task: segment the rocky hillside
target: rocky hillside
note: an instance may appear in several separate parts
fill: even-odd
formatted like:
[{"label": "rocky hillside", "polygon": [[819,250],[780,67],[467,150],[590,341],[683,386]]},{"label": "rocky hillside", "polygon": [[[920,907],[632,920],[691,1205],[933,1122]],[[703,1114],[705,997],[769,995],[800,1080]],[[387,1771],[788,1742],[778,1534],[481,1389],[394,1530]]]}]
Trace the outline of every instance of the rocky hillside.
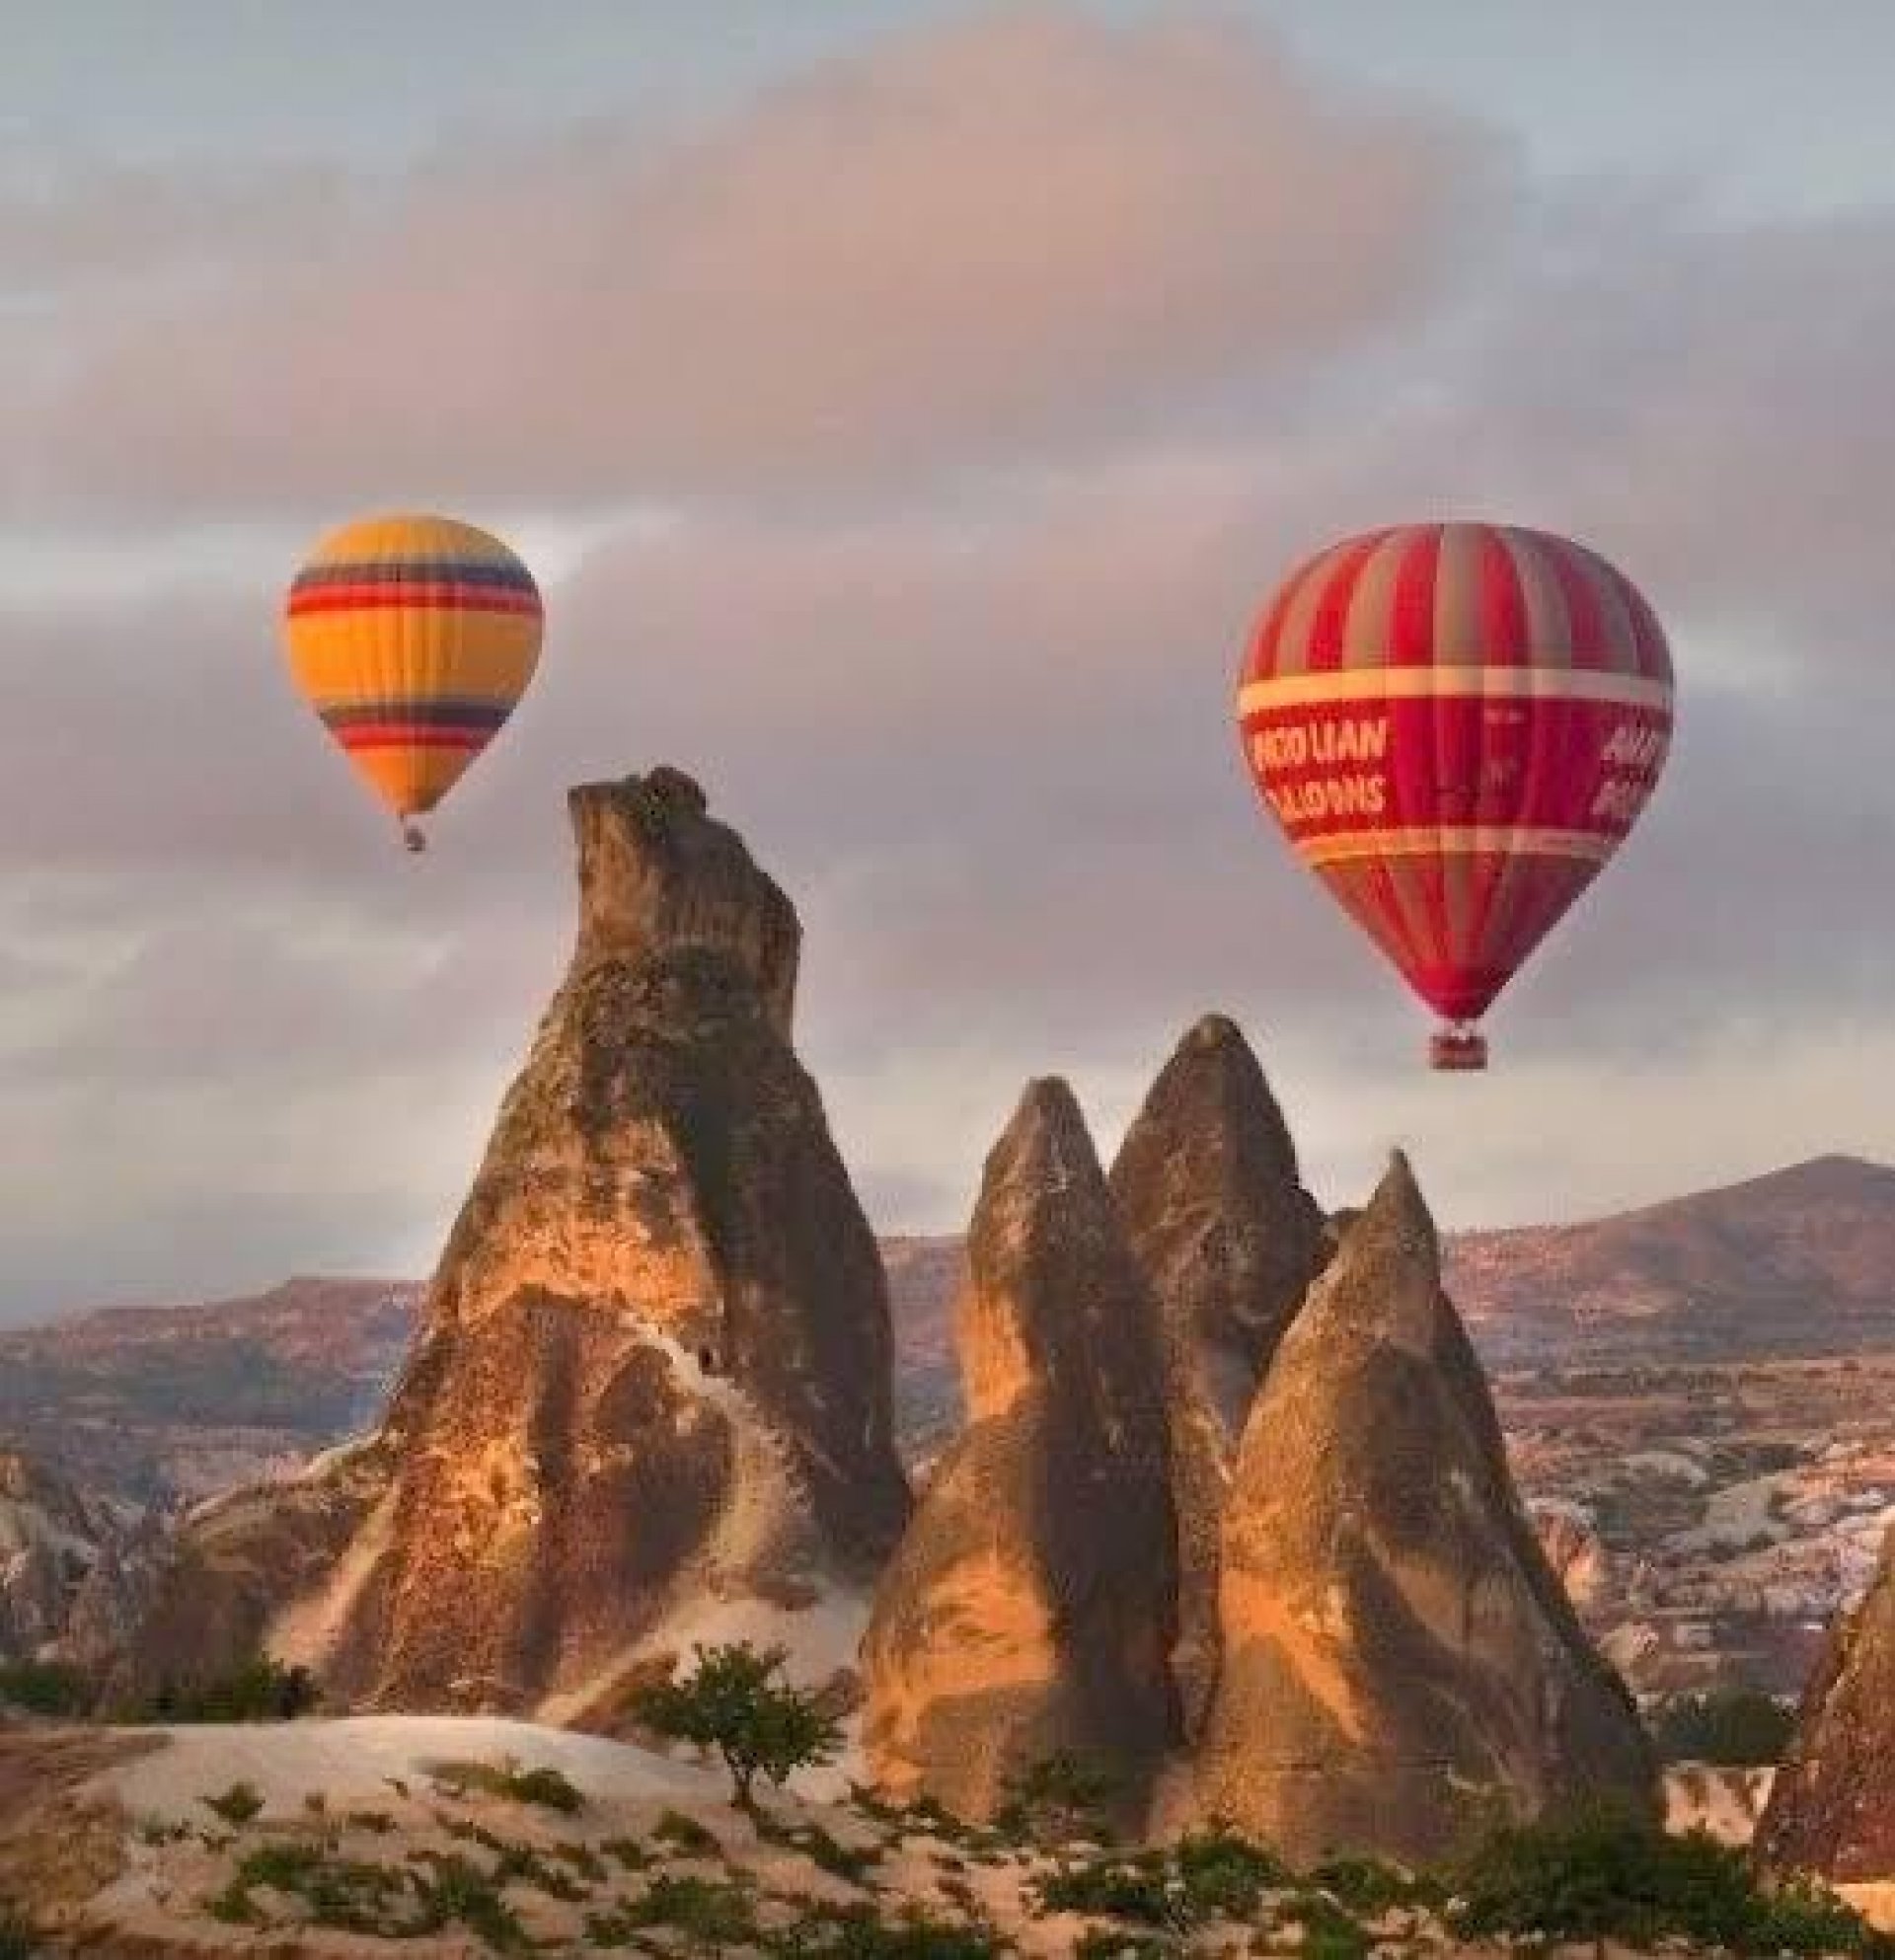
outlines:
[{"label": "rocky hillside", "polygon": [[[1487,1367],[1499,1373],[1696,1364],[1716,1368],[1895,1353],[1895,1169],[1846,1157],[1826,1157],[1746,1182],[1593,1221],[1515,1230],[1443,1235],[1444,1279]],[[417,1284],[298,1278],[263,1296],[192,1306],[98,1311],[0,1337],[0,1434],[65,1464],[93,1486],[199,1495],[320,1446],[374,1418],[406,1349],[422,1290]],[[881,1240],[898,1353],[897,1421],[910,1454],[928,1454],[959,1421],[950,1313],[963,1268],[958,1236],[894,1235]]]},{"label": "rocky hillside", "polygon": [[1833,1155],[1740,1183],[1584,1224],[1460,1235],[1450,1242],[1445,1276],[1490,1368],[1547,1364],[1758,1361],[1895,1351],[1895,1169]]},{"label": "rocky hillside", "polygon": [[0,1661],[59,1656],[91,1664],[111,1653],[125,1636],[141,1608],[163,1537],[157,1520],[125,1504],[89,1495],[18,1449],[0,1449]]},{"label": "rocky hillside", "polygon": [[370,1280],[297,1278],[262,1296],[201,1304],[97,1310],[35,1328],[0,1333],[0,1438],[60,1469],[82,1486],[138,1501],[191,1500],[294,1465],[342,1434],[374,1419],[412,1335],[419,1286]]}]

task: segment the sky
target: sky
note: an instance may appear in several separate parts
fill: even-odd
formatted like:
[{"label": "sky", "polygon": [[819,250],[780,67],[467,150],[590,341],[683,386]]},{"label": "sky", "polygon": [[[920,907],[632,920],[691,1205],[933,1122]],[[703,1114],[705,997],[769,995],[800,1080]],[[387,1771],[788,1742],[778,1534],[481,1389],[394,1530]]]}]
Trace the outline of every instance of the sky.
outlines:
[{"label": "sky", "polygon": [[[1068,1076],[1108,1154],[1170,1046],[1201,1012],[1232,1013],[1256,1042],[1325,1201],[1357,1202],[1398,1143],[1452,1227],[1583,1217],[1838,1150],[1895,1159],[1891,880],[1895,437],[1895,153],[1885,139],[1895,15],[1881,0],[1768,1],[1253,0],[1249,4],[826,0],[824,5],[179,0],[0,1],[0,1317],[246,1291],[296,1271],[427,1272],[571,942],[567,785],[669,762],[688,768],[796,899],[806,934],[797,1037],[868,1208],[884,1230],[954,1229],[1026,1077]],[[1491,1013],[1487,1077],[1430,1076],[1424,1012],[1284,848],[1242,770],[1231,685],[1255,611],[1305,554],[1348,530],[1439,514],[1498,516],[1583,538],[1630,574],[1667,624],[1680,685],[1673,760],[1632,840]],[[512,540],[546,593],[547,652],[529,697],[410,860],[287,682],[277,622],[284,584],[313,541],[360,509],[446,509]]]}]

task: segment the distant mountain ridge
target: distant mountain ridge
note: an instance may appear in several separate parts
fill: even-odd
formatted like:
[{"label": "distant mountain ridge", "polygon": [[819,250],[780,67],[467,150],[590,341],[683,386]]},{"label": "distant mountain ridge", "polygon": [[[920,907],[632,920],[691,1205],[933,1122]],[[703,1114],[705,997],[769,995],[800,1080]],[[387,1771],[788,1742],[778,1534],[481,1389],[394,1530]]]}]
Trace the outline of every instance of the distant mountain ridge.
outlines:
[{"label": "distant mountain ridge", "polygon": [[87,1486],[144,1500],[192,1499],[299,1460],[374,1417],[411,1339],[420,1288],[405,1282],[302,1277],[258,1296],[185,1306],[117,1307],[88,1311],[48,1324],[0,1333],[0,1438],[59,1466]]},{"label": "distant mountain ridge", "polygon": [[1895,1347],[1895,1168],[1833,1154],[1743,1181],[1579,1224],[1454,1235],[1445,1276],[1491,1367],[1535,1365],[1545,1360],[1726,1361],[1806,1358]]},{"label": "distant mountain ridge", "polygon": [[[1445,1235],[1444,1278],[1487,1366],[1496,1370],[1745,1362],[1895,1351],[1895,1168],[1834,1154],[1736,1183],[1579,1223]],[[421,1288],[412,1282],[301,1277],[255,1297],[185,1306],[102,1309],[0,1336],[0,1435],[60,1464],[93,1487],[192,1497],[304,1456],[372,1419],[407,1348]],[[911,1452],[927,1453],[959,1422],[949,1323],[962,1261],[958,1236],[889,1235],[882,1239],[897,1344],[896,1415]]]}]

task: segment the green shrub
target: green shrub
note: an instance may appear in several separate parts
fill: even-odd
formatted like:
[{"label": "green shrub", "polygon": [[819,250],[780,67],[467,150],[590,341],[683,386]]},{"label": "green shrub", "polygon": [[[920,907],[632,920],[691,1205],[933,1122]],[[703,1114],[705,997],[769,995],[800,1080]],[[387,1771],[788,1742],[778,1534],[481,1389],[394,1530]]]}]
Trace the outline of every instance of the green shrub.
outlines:
[{"label": "green shrub", "polygon": [[699,1939],[715,1942],[731,1942],[751,1938],[756,1931],[753,1908],[748,1893],[736,1885],[690,1875],[661,1874],[651,1878],[643,1897],[632,1903],[621,1917],[629,1928],[668,1925]]},{"label": "green shrub", "polygon": [[1765,1767],[1781,1763],[1796,1726],[1794,1708],[1758,1690],[1738,1689],[1671,1698],[1660,1705],[1650,1726],[1659,1755],[1667,1762],[1701,1762],[1721,1767]]},{"label": "green shrub", "polygon": [[1172,1848],[1172,1861],[1181,1886],[1182,1910],[1193,1923],[1221,1919],[1246,1920],[1257,1913],[1264,1892],[1289,1883],[1286,1869],[1274,1856],[1225,1829],[1214,1827],[1193,1832]]},{"label": "green shrub", "polygon": [[325,1852],[314,1843],[286,1840],[259,1846],[245,1854],[238,1867],[235,1880],[245,1886],[264,1885],[287,1893],[299,1893],[311,1874],[324,1862]]},{"label": "green shrub", "polygon": [[760,1773],[781,1787],[795,1771],[832,1761],[841,1744],[841,1725],[816,1696],[778,1678],[789,1654],[781,1645],[758,1651],[749,1641],[697,1649],[698,1661],[690,1676],[643,1688],[630,1698],[629,1712],[656,1734],[718,1752],[732,1779],[732,1803],[747,1810],[753,1807],[753,1784]]},{"label": "green shrub", "polygon": [[550,1847],[550,1854],[569,1866],[583,1878],[595,1883],[605,1883],[609,1875],[606,1867],[599,1855],[583,1844],[557,1843]]},{"label": "green shrub", "polygon": [[163,1682],[149,1701],[123,1711],[122,1719],[128,1723],[164,1724],[228,1723],[294,1719],[313,1710],[320,1698],[312,1676],[302,1666],[285,1668],[266,1656],[259,1654],[228,1674],[197,1682]]},{"label": "green shrub", "polygon": [[240,1827],[254,1820],[264,1809],[264,1799],[253,1784],[244,1780],[234,1781],[222,1794],[200,1798],[200,1802],[231,1825]]},{"label": "green shrub", "polygon": [[717,1857],[721,1855],[722,1847],[716,1835],[696,1820],[673,1809],[667,1809],[652,1830],[653,1837],[689,1856]]},{"label": "green shrub", "polygon": [[1071,1864],[1038,1880],[1032,1889],[1044,1911],[1099,1915],[1155,1926],[1183,1925],[1185,1919],[1181,1891],[1174,1888],[1168,1862],[1158,1851],[1131,1857],[1110,1857],[1084,1864]]},{"label": "green shrub", "polygon": [[1329,1893],[1352,1912],[1379,1915],[1399,1907],[1439,1910],[1448,1895],[1437,1879],[1413,1875],[1370,1858],[1341,1858],[1323,1863],[1304,1874],[1306,1882]]},{"label": "green shrub", "polygon": [[38,1960],[45,1951],[42,1935],[30,1918],[16,1908],[0,1902],[0,1960]]},{"label": "green shrub", "polygon": [[0,1664],[0,1701],[32,1714],[57,1718],[72,1718],[88,1712],[97,1696],[94,1686],[83,1670],[63,1662],[23,1659]]},{"label": "green shrub", "polygon": [[431,1766],[430,1773],[439,1787],[461,1795],[471,1789],[510,1801],[551,1809],[566,1815],[576,1814],[584,1808],[584,1796],[559,1770],[550,1768],[522,1770],[512,1763],[496,1765],[468,1761],[448,1761]]},{"label": "green shrub", "polygon": [[1568,1817],[1495,1832],[1457,1875],[1457,1930],[1474,1934],[1538,1933],[1559,1938],[1617,1939],[1644,1947],[1672,1937],[1753,1954],[1843,1952],[1895,1956],[1895,1940],[1876,1934],[1840,1898],[1809,1885],[1771,1895],[1759,1889],[1741,1851],[1718,1844],[1701,1832],[1676,1837],[1637,1817],[1610,1807],[1595,1807]]},{"label": "green shrub", "polygon": [[871,1905],[843,1907],[815,1906],[801,1922],[766,1937],[767,1949],[787,1960],[800,1960],[800,1955],[820,1956],[820,1960],[994,1960],[1006,1950],[988,1931],[938,1921],[917,1906],[909,1906],[895,1922],[883,1921]]},{"label": "green shrub", "polygon": [[1075,1960],[1172,1960],[1178,1950],[1174,1942],[1166,1938],[1148,1934],[1134,1934],[1120,1929],[1096,1927],[1088,1930],[1075,1947]]},{"label": "green shrub", "polygon": [[755,1820],[756,1833],[763,1842],[781,1845],[798,1851],[823,1871],[856,1885],[866,1885],[868,1872],[878,1862],[881,1854],[877,1847],[853,1848],[842,1844],[820,1824],[813,1822],[794,1827],[781,1826],[760,1815]]},{"label": "green shrub", "polygon": [[1352,1916],[1328,1898],[1318,1895],[1306,1895],[1290,1903],[1287,1914],[1305,1927],[1305,1938],[1301,1951],[1306,1960],[1361,1960],[1370,1950],[1374,1942]]},{"label": "green shrub", "polygon": [[301,1900],[311,1922],[324,1927],[382,1937],[408,1936],[431,1929],[439,1922],[430,1916],[424,1894],[412,1875],[399,1869],[333,1857],[321,1847],[307,1841],[280,1841],[256,1847],[244,1856],[224,1892],[210,1906],[213,1915],[235,1924],[258,1924],[264,1918],[253,1897],[254,1888],[265,1887]]},{"label": "green shrub", "polygon": [[529,1944],[523,1928],[492,1877],[464,1857],[435,1852],[425,1855],[432,1876],[418,1882],[424,1914],[423,1928],[433,1930],[458,1922],[499,1953],[523,1951]]},{"label": "green shrub", "polygon": [[1054,1840],[1088,1836],[1109,1836],[1109,1809],[1121,1789],[1119,1781],[1107,1771],[1063,1752],[1040,1761],[1007,1780],[1008,1801],[995,1816],[995,1828],[1005,1836],[1016,1840],[1029,1833]]},{"label": "green shrub", "polygon": [[1248,1921],[1257,1915],[1265,1893],[1291,1883],[1285,1867],[1273,1855],[1220,1826],[1193,1831],[1169,1849],[1151,1849],[1132,1855],[1110,1855],[1088,1863],[1071,1864],[1038,1880],[1032,1889],[1044,1910],[1102,1915],[1148,1926],[1182,1932],[1218,1921]]}]

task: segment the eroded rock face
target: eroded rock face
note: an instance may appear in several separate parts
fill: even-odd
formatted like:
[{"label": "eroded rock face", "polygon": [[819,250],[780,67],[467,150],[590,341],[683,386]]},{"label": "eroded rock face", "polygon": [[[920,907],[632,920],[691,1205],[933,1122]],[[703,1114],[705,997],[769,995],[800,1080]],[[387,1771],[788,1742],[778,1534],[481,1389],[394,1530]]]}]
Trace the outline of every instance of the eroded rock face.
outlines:
[{"label": "eroded rock face", "polygon": [[[157,1619],[174,1650],[193,1618],[256,1621],[272,1652],[314,1667],[332,1698],[368,1706],[530,1710],[552,1720],[606,1720],[627,1671],[743,1615],[782,1618],[793,1650],[801,1610],[861,1594],[901,1533],[910,1498],[891,1439],[888,1302],[875,1244],[830,1138],[817,1092],[789,1045],[800,931],[792,905],[686,777],[663,770],[571,792],[582,907],[573,964],[512,1088],[432,1283],[419,1339],[372,1447],[302,1485],[192,1535],[182,1569],[201,1596],[205,1565],[250,1575],[198,1608],[175,1593]],[[273,1592],[266,1571],[289,1558],[295,1583]]]},{"label": "eroded rock face", "polygon": [[89,1661],[96,1657],[102,1625],[116,1621],[121,1628],[139,1596],[159,1536],[156,1525],[124,1506],[88,1494],[39,1460],[20,1450],[0,1449],[0,1659],[47,1655]]},{"label": "eroded rock face", "polygon": [[1221,1595],[1223,1666],[1197,1764],[1199,1802],[1300,1861],[1352,1851],[1425,1861],[1453,1851],[1496,1810],[1527,1817],[1569,1798],[1611,1793],[1656,1813],[1656,1772],[1629,1694],[1589,1646],[1512,1487],[1498,1423],[1478,1362],[1441,1285],[1435,1230],[1405,1162],[1398,1157],[1369,1207],[1340,1231],[1335,1256],[1282,1341],[1245,1432],[1224,1524]]},{"label": "eroded rock face", "polygon": [[1779,1871],[1811,1871],[1840,1884],[1895,1878],[1895,1540],[1892,1536],[1870,1590],[1832,1634],[1827,1652],[1806,1690],[1791,1750],[1777,1775],[1754,1845],[1760,1862]]},{"label": "eroded rock face", "polygon": [[1238,1444],[1264,1371],[1326,1255],[1324,1215],[1301,1182],[1293,1142],[1256,1057],[1234,1021],[1212,1015],[1192,1026],[1157,1079],[1113,1163],[1109,1182],[1137,1259],[1155,1293],[1163,1344],[1179,1546],[1178,1637],[1173,1660],[1187,1740],[1200,1728],[1217,1674],[1220,1522]]},{"label": "eroded rock face", "polygon": [[945,1453],[879,1591],[864,1649],[867,1700],[864,1735],[872,1778],[897,1797],[927,1794],[963,1818],[987,1818],[1005,1802],[1012,1778],[1062,1753],[1111,1769],[1127,1816],[1142,1815],[1157,1765],[1176,1738],[1176,1704],[1166,1662],[1175,1634],[1175,1527],[1155,1307],[1122,1229],[1080,1110],[1063,1082],[1033,1083],[988,1161],[967,1246],[968,1277],[956,1318],[969,1425]]}]

